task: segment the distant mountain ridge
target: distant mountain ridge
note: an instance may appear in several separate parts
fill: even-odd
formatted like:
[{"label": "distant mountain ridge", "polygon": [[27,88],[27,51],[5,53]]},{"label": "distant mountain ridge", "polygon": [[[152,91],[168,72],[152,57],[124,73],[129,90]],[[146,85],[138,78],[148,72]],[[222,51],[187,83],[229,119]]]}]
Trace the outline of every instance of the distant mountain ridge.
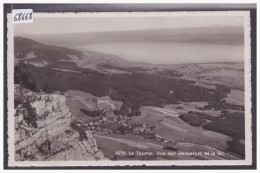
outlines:
[{"label": "distant mountain ridge", "polygon": [[66,47],[75,47],[80,46],[86,44],[92,44],[114,42],[158,42],[189,43],[214,44],[243,44],[243,27],[231,26],[229,27],[201,28],[192,28],[170,29],[146,30],[124,31],[95,32],[79,33],[56,34],[42,35],[30,35],[24,36],[49,45],[61,46]]},{"label": "distant mountain ridge", "polygon": [[[131,62],[121,58],[113,55],[103,54],[98,52],[88,51],[81,51],[64,47],[54,46],[41,43],[32,39],[20,37],[14,37],[15,56],[15,60],[22,60],[27,62],[27,63],[44,61],[48,62],[50,66],[58,68],[66,66],[69,69],[74,70],[74,67],[80,66],[84,68],[88,67],[93,69],[91,65],[94,65],[96,70],[96,67],[100,65],[110,65],[122,67],[140,67],[144,66],[149,67],[153,67],[153,64],[138,62]],[[32,54],[35,56],[31,59],[27,59],[28,54]]]}]

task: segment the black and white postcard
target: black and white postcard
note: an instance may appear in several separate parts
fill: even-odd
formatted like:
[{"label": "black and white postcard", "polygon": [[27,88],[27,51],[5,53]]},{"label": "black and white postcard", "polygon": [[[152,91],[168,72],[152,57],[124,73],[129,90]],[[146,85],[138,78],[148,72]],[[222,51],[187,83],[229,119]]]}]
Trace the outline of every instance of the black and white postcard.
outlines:
[{"label": "black and white postcard", "polygon": [[[11,12],[7,16],[7,86],[8,166],[13,167],[50,166],[57,167],[78,166],[169,166],[213,166],[252,165],[252,102],[250,16],[248,11],[180,11],[178,12],[99,12],[93,13],[83,12],[45,13],[33,12],[33,20],[29,23],[15,23]],[[16,20],[20,20],[18,15]]]}]

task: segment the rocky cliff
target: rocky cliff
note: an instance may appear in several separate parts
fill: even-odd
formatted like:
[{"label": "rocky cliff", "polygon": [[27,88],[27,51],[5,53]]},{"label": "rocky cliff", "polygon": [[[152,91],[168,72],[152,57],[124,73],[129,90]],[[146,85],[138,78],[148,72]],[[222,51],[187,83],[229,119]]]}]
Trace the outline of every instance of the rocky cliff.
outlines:
[{"label": "rocky cliff", "polygon": [[66,96],[55,94],[41,94],[28,90],[16,85],[15,88],[15,149],[16,153],[15,158],[17,161],[30,160],[62,160],[60,161],[69,160],[98,160],[105,159],[103,153],[98,150],[95,139],[93,137],[90,131],[86,131],[78,125],[72,122],[72,116],[66,104]]}]

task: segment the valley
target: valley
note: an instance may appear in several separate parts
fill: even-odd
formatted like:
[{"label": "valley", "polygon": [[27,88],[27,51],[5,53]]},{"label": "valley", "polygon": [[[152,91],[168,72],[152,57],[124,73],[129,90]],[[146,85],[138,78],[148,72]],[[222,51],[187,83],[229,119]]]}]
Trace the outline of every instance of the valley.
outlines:
[{"label": "valley", "polygon": [[[97,146],[104,154],[108,158],[112,160],[141,160],[146,159],[157,160],[164,159],[168,160],[207,159],[223,159],[232,160],[244,158],[244,107],[243,62],[172,64],[153,64],[141,62],[130,62],[117,56],[93,51],[80,51],[76,49],[72,49],[47,45],[25,38],[16,37],[15,42],[15,83],[35,92],[44,93],[57,93],[66,97],[66,103],[72,115],[72,126],[85,130],[91,130],[97,141]],[[180,152],[180,155],[166,156],[158,156],[154,154],[148,157],[136,156],[126,156],[118,155],[116,151],[149,152],[156,153],[156,151],[175,152]],[[206,152],[222,153],[222,155],[182,155],[181,152]],[[234,146],[238,146],[234,151]]]}]

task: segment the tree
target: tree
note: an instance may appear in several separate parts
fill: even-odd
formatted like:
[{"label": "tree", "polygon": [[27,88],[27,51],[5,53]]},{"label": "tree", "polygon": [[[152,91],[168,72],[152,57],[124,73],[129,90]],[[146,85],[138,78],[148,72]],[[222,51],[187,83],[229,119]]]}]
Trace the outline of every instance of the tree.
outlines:
[{"label": "tree", "polygon": [[33,91],[37,91],[37,88],[28,71],[27,72],[27,68],[26,64],[22,63],[20,63],[16,65],[14,71],[14,82],[15,84],[19,84],[24,87]]},{"label": "tree", "polygon": [[43,86],[42,90],[46,93],[49,93],[50,92],[50,88],[48,84],[46,82]]},{"label": "tree", "polygon": [[124,103],[121,107],[120,110],[121,114],[125,115],[129,115],[130,114],[130,110],[129,106],[126,106],[128,105]]},{"label": "tree", "polygon": [[121,114],[120,110],[116,109],[115,108],[114,113],[116,116],[117,116]]}]

